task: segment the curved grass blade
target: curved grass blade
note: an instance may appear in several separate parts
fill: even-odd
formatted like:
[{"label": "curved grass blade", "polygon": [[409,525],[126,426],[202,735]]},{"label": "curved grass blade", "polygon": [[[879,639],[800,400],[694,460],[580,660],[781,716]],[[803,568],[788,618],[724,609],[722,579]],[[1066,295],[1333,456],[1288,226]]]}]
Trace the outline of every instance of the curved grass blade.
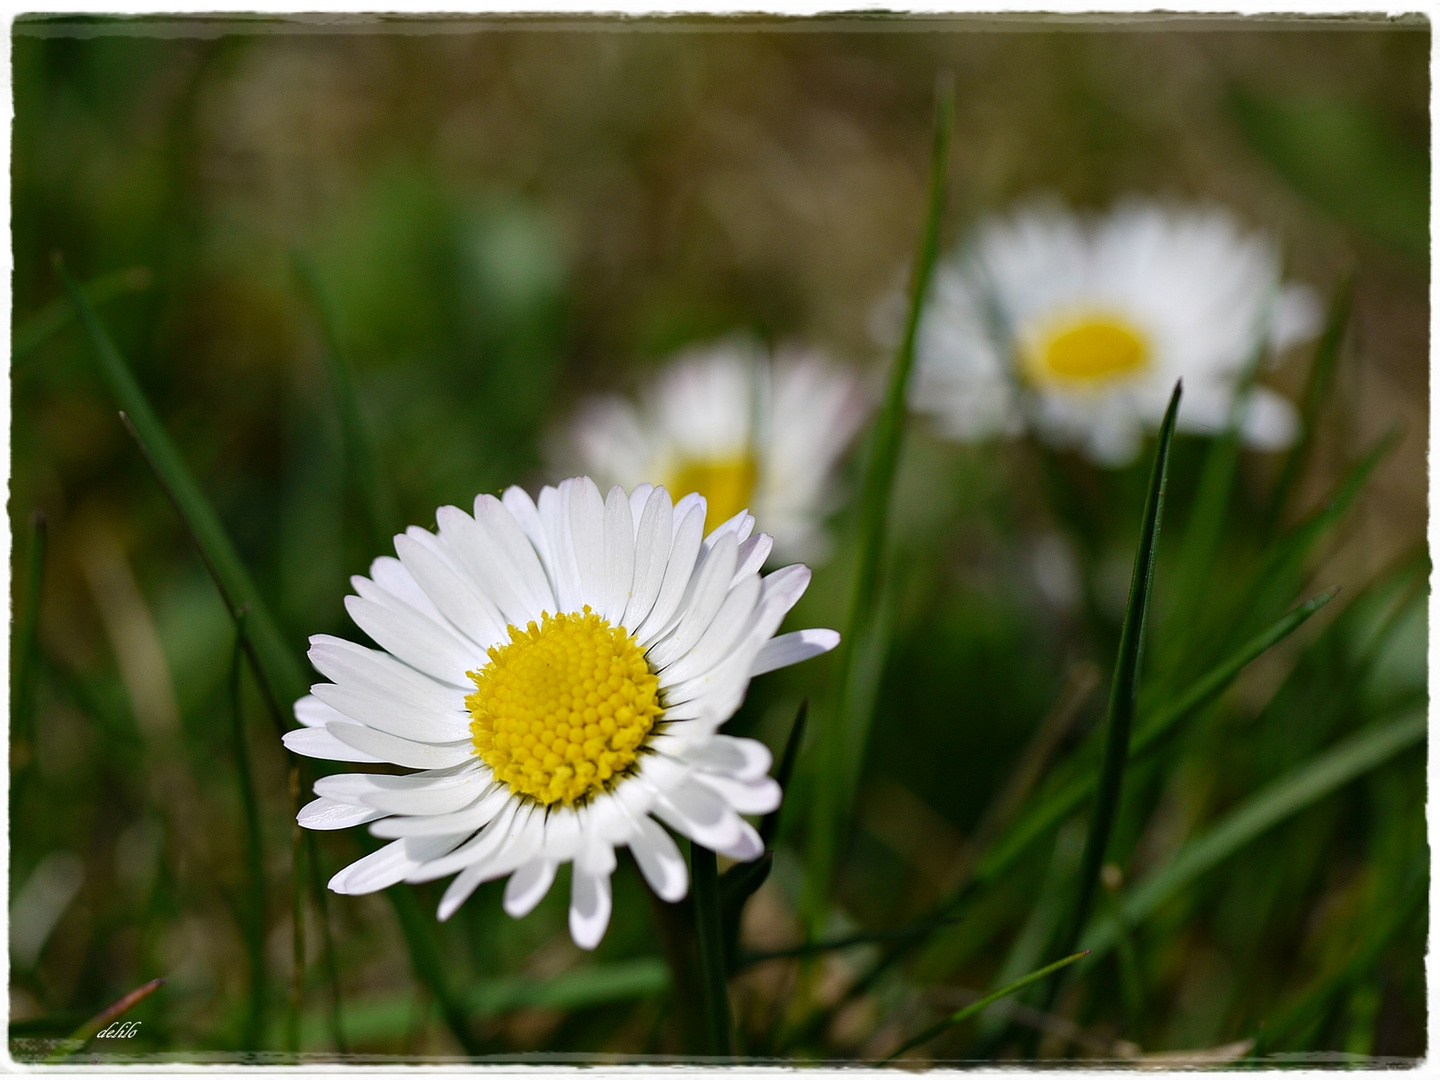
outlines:
[{"label": "curved grass blade", "polygon": [[782,804],[763,818],[758,831],[764,847],[770,847],[778,831],[781,811],[784,805],[783,796],[789,789],[789,784],[804,736],[808,720],[809,698],[801,701],[783,752],[775,778],[782,792]]},{"label": "curved grass blade", "polygon": [[869,438],[857,506],[856,559],[849,606],[836,662],[837,701],[820,740],[817,778],[807,854],[806,909],[812,924],[819,921],[828,898],[839,836],[846,824],[858,759],[868,738],[869,715],[852,715],[858,705],[855,681],[861,644],[868,642],[880,583],[889,501],[904,432],[908,388],[920,318],[937,258],[948,184],[948,165],[955,110],[953,84],[943,79],[938,87],[925,224],[912,275],[907,319],[888,381],[885,397]]},{"label": "curved grass blade", "polygon": [[353,367],[341,344],[334,315],[312,262],[303,252],[295,251],[292,255],[293,266],[315,309],[324,340],[323,356],[341,426],[348,468],[365,513],[372,541],[378,551],[388,550],[392,543],[394,515],[392,494],[388,485],[383,481],[361,413],[352,375]]},{"label": "curved grass blade", "polygon": [[[306,849],[303,861],[309,877],[310,891],[316,902],[322,939],[322,959],[329,988],[329,1020],[331,1037],[337,1052],[341,1054],[348,1053],[342,1009],[342,998],[338,965],[333,935],[331,930],[325,877],[321,869],[319,846],[314,831],[303,830]],[[292,775],[298,790],[299,771],[298,766]]]},{"label": "curved grass blade", "polygon": [[696,844],[691,844],[691,872],[694,894],[695,929],[701,985],[699,989],[703,1003],[706,1022],[708,1050],[711,1055],[728,1057],[733,1055],[731,1020],[720,912],[720,886],[715,852]]},{"label": "curved grass blade", "polygon": [[96,353],[101,373],[119,404],[126,423],[156,475],[188,527],[232,615],[245,606],[249,611],[246,644],[276,712],[285,717],[289,704],[308,692],[301,668],[204,493],[185,464],[117,348],[99,322],[89,302],[62,264],[58,268]]},{"label": "curved grass blade", "polygon": [[58,1064],[83,1048],[94,1036],[164,985],[167,979],[157,978],[135,989],[78,1027],[45,1059],[44,1064]]},{"label": "curved grass blade", "polygon": [[1077,881],[1075,901],[1060,939],[1062,952],[1072,952],[1089,914],[1119,803],[1125,770],[1130,756],[1131,729],[1136,709],[1145,626],[1153,587],[1156,549],[1162,520],[1169,459],[1182,388],[1178,381],[1159,431],[1126,613],[1123,622],[1106,723],[1104,751],[1097,783],[1096,799]]},{"label": "curved grass blade", "polygon": [[[1142,760],[1155,750],[1180,721],[1217,697],[1245,667],[1295,631],[1335,597],[1338,590],[1332,589],[1313,598],[1283,617],[1191,685],[1154,719],[1140,728],[1131,741],[1130,754],[1132,762]],[[1080,806],[1094,789],[1097,777],[1092,774],[1076,778],[1018,821],[979,863],[974,876],[981,881],[991,881],[1007,870],[1028,847]]]},{"label": "curved grass blade", "polygon": [[1301,404],[1299,438],[1286,457],[1271,497],[1268,523],[1272,530],[1283,514],[1313,447],[1317,422],[1331,386],[1339,355],[1347,334],[1354,305],[1356,276],[1352,269],[1342,280],[1331,299],[1324,328],[1316,346]]},{"label": "curved grass blade", "polygon": [[[277,725],[289,724],[289,704],[308,692],[308,683],[213,508],[171,442],[140,387],[84,297],[61,264],[60,271],[96,351],[104,377],[122,406],[121,416],[140,449],[185,522],[233,619],[242,608],[247,609],[245,644]],[[463,1010],[445,982],[433,940],[409,890],[389,889],[388,894],[402,924],[416,974],[435,996],[453,1033],[468,1053],[476,1054],[479,1044],[468,1030]]]},{"label": "curved grass blade", "polygon": [[1016,993],[1078,961],[1089,954],[1084,951],[1080,951],[1044,967],[1018,980],[989,993],[917,1035],[878,1064],[889,1063],[913,1048],[932,1039],[952,1027],[970,1018],[1001,999]]},{"label": "curved grass blade", "polygon": [[235,643],[231,662],[230,681],[232,740],[243,814],[243,848],[249,887],[248,901],[243,907],[243,925],[249,980],[247,1010],[242,1036],[241,1050],[252,1051],[260,1049],[263,1036],[267,978],[265,940],[266,885],[259,808],[244,725],[242,693],[243,645],[247,612],[243,607],[237,614]]},{"label": "curved grass blade", "polygon": [[[18,365],[20,361],[67,327],[75,316],[75,309],[69,298],[57,298],[16,328],[11,345],[12,364]],[[151,284],[152,276],[148,268],[142,265],[98,275],[82,287],[91,304],[98,306],[127,293],[143,291]]]},{"label": "curved grass blade", "polygon": [[[1141,883],[1126,899],[1123,908],[1125,920],[1134,927],[1201,875],[1277,824],[1304,809],[1422,740],[1426,734],[1426,716],[1422,711],[1394,723],[1367,728],[1277,780],[1234,810],[1206,834],[1188,843],[1168,864]],[[1113,917],[1098,924],[1084,936],[1084,945],[1098,958],[1117,943],[1119,926]]]}]

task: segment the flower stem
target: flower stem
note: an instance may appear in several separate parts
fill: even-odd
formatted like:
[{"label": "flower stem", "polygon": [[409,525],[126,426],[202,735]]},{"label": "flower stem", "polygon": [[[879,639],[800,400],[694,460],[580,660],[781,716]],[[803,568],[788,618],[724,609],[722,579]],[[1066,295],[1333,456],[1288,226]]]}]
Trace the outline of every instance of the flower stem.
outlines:
[{"label": "flower stem", "polygon": [[731,1024],[720,917],[718,866],[715,852],[697,845],[692,845],[691,869],[694,892],[696,931],[705,1014],[710,1054],[718,1056],[733,1056]]}]

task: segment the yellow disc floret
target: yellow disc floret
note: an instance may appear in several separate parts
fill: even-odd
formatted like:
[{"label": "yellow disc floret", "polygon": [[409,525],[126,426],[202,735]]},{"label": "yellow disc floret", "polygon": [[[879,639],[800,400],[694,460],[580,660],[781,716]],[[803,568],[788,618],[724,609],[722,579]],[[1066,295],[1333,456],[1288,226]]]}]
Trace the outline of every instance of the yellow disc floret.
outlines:
[{"label": "yellow disc floret", "polygon": [[696,492],[707,499],[706,529],[711,529],[751,506],[757,478],[757,466],[753,456],[742,454],[735,457],[709,460],[691,459],[680,462],[672,471],[667,480],[667,487],[678,496]]},{"label": "yellow disc floret", "polygon": [[1123,318],[1095,315],[1051,325],[1031,343],[1027,365],[1032,377],[1041,382],[1063,382],[1074,386],[1100,383],[1138,373],[1149,365],[1151,351],[1144,333]]},{"label": "yellow disc floret", "polygon": [[660,712],[658,681],[633,637],[623,627],[613,626],[586,606],[581,613],[543,614],[539,626],[532,620],[524,630],[509,626],[509,642],[489,648],[490,662],[481,670],[468,673],[477,689],[464,700],[472,716],[471,730],[478,755],[515,794],[545,805],[573,805],[595,794],[633,765]]}]

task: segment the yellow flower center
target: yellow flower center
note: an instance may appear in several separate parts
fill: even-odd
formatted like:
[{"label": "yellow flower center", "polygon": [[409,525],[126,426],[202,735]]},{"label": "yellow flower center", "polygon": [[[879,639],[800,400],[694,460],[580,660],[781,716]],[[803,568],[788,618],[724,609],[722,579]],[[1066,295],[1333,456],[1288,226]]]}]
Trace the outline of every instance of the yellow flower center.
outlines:
[{"label": "yellow flower center", "polygon": [[633,637],[623,627],[612,626],[586,605],[581,613],[543,614],[539,627],[532,620],[524,630],[509,626],[509,642],[489,648],[490,661],[481,671],[468,673],[477,689],[464,700],[472,716],[471,730],[477,753],[515,794],[548,806],[560,801],[569,806],[593,796],[632,766],[661,709],[657,679]]},{"label": "yellow flower center", "polygon": [[1149,344],[1141,332],[1122,319],[1106,316],[1093,316],[1058,324],[1040,336],[1029,351],[1028,364],[1032,377],[1037,381],[1078,383],[1099,382],[1134,373],[1146,367],[1151,360]]},{"label": "yellow flower center", "polygon": [[666,486],[677,498],[695,491],[707,499],[706,529],[713,528],[750,507],[757,475],[756,462],[748,453],[736,457],[714,460],[684,460],[674,469]]}]

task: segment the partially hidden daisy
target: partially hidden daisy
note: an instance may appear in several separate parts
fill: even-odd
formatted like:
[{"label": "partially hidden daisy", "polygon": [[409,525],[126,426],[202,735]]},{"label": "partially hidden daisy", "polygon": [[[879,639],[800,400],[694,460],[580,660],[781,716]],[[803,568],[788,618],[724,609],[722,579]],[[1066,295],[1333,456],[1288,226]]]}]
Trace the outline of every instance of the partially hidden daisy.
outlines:
[{"label": "partially hidden daisy", "polygon": [[[943,434],[968,442],[1030,429],[1053,445],[1077,447],[1102,465],[1123,465],[1136,457],[1146,431],[1157,428],[1177,378],[1186,388],[1177,421],[1179,428],[1209,434],[1224,429],[1243,374],[1258,346],[1274,353],[1313,336],[1318,326],[1318,303],[1309,288],[1283,285],[1279,254],[1268,238],[1245,232],[1227,212],[1217,209],[1173,209],[1151,202],[1129,201],[1099,219],[1084,219],[1052,206],[1033,206],[981,224],[971,242],[938,267],[919,331],[911,407],[934,416]],[[1273,390],[1256,386],[1243,406],[1241,435],[1251,447],[1272,451],[1292,443],[1299,425],[1293,404]]]},{"label": "partially hidden daisy", "polygon": [[868,413],[868,397],[856,376],[812,350],[780,349],[773,358],[762,346],[739,338],[682,351],[642,393],[639,405],[619,395],[594,399],[580,409],[556,458],[575,461],[602,482],[629,486],[647,479],[661,480],[674,491],[696,491],[707,498],[712,526],[748,507],[773,538],[780,557],[818,559],[827,552],[822,522],[836,504],[834,470]]},{"label": "partially hidden daisy", "polygon": [[327,679],[294,705],[301,727],[283,738],[294,753],[337,761],[392,764],[419,771],[404,774],[352,773],[322,777],[298,821],[312,830],[362,825],[391,842],[338,872],[329,883],[336,892],[357,894],[454,875],[437,912],[447,920],[482,882],[508,876],[503,907],[515,918],[530,912],[547,893],[561,863],[572,863],[569,927],[576,943],[587,950],[600,942],[609,920],[616,848],[628,845],[647,883],[663,900],[676,901],[687,893],[687,865],[665,825],[694,842],[739,861],[762,855],[761,839],[742,815],[768,813],[782,798],[764,744],[718,732],[740,704],[752,677],[828,651],[840,640],[832,630],[775,631],[810,582],[809,568],[796,564],[760,576],[772,543],[743,509],[705,535],[706,501],[693,493],[673,503],[665,487],[646,484],[604,495],[588,477],[543,488],[537,501],[518,487],[476,498],[473,515],[451,505],[437,510],[438,533],[414,526],[395,538],[396,556],[375,559],[368,577],[354,576],[346,611],[380,649],[325,635],[311,637],[310,661]]}]

